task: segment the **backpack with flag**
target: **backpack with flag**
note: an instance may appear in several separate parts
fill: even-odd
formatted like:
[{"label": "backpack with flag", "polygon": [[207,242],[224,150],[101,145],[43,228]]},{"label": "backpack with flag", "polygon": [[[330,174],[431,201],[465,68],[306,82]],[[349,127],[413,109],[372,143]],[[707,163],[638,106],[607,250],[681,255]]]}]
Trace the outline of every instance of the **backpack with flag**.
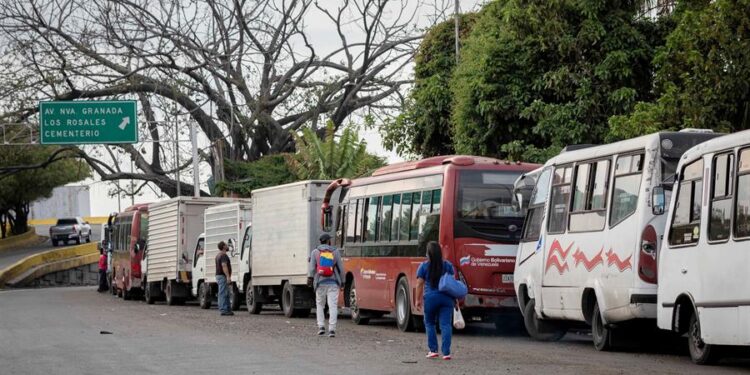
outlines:
[{"label": "backpack with flag", "polygon": [[334,269],[335,263],[334,254],[332,250],[328,248],[319,249],[317,268],[316,272],[319,276],[324,277],[330,277],[334,275]]}]

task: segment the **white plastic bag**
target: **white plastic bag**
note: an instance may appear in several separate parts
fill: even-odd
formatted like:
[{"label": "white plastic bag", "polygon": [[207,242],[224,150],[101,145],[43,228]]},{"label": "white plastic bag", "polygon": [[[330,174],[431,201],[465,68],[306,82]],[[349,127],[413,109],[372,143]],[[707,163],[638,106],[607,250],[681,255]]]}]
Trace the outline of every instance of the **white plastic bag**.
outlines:
[{"label": "white plastic bag", "polygon": [[454,306],[453,321],[453,327],[460,330],[465,328],[465,322],[461,312],[458,306]]}]

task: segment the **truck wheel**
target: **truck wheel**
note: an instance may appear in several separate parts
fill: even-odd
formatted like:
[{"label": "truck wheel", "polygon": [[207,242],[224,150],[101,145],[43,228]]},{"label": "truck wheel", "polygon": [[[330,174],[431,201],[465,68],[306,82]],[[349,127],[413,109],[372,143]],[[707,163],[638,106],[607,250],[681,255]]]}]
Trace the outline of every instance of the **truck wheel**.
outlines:
[{"label": "truck wheel", "polygon": [[351,320],[357,325],[367,325],[370,319],[369,315],[366,317],[362,315],[367,313],[358,307],[356,295],[356,285],[353,279],[349,287],[349,291],[348,295],[349,299],[349,304],[351,315]]},{"label": "truck wheel", "polygon": [[238,311],[240,307],[241,301],[241,297],[238,289],[235,283],[232,283],[229,287],[229,289],[230,307],[232,311]]},{"label": "truck wheel", "polygon": [[86,237],[86,242],[89,243],[91,242],[91,233],[90,231]]},{"label": "truck wheel", "polygon": [[131,300],[133,295],[131,292],[124,288],[122,290],[122,296],[123,300]]},{"label": "truck wheel", "polygon": [[81,244],[82,237],[80,232],[79,232],[77,237],[76,240],[76,244]]},{"label": "truck wheel", "polygon": [[691,358],[694,363],[700,365],[708,365],[716,363],[720,357],[720,348],[714,345],[708,344],[702,340],[699,317],[694,312],[691,316],[688,331],[688,346]]},{"label": "truck wheel", "polygon": [[170,306],[174,306],[178,303],[177,299],[174,295],[174,293],[173,286],[171,281],[168,281],[167,284],[165,292],[166,304]]},{"label": "truck wheel", "polygon": [[[288,318],[296,317],[304,314],[304,309],[296,309],[293,307],[294,295],[294,287],[288,282],[286,282],[283,287],[282,295],[281,300],[281,306],[285,316]],[[307,312],[309,316],[309,308]]]},{"label": "truck wheel", "polygon": [[152,285],[147,282],[143,282],[144,288],[144,299],[146,303],[150,305],[155,303],[155,297],[153,294],[153,285]]},{"label": "truck wheel", "polygon": [[262,303],[258,302],[256,298],[255,299],[256,293],[256,289],[252,285],[251,281],[248,280],[245,293],[246,304],[249,313],[255,315],[259,314],[262,310]]},{"label": "truck wheel", "polygon": [[396,315],[398,328],[403,332],[413,331],[417,328],[417,324],[415,324],[415,318],[412,313],[411,308],[411,298],[410,298],[408,282],[406,278],[402,277],[398,282],[397,292],[396,293]]},{"label": "truck wheel", "polygon": [[615,346],[615,331],[613,327],[607,327],[603,322],[598,302],[596,302],[594,308],[592,316],[592,335],[595,348],[599,351],[611,351]]},{"label": "truck wheel", "polygon": [[210,286],[204,282],[200,284],[198,291],[199,304],[202,309],[210,309],[212,304]]},{"label": "truck wheel", "polygon": [[567,332],[565,325],[560,322],[545,321],[538,318],[535,309],[535,300],[531,299],[526,305],[524,311],[524,325],[529,335],[533,338],[540,341],[559,341]]}]

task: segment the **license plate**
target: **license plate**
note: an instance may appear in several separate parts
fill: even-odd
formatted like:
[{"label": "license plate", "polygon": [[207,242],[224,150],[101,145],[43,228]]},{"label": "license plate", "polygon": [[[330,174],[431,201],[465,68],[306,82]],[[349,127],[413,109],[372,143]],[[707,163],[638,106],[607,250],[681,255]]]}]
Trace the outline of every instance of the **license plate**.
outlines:
[{"label": "license plate", "polygon": [[514,275],[512,274],[503,274],[502,277],[502,282],[505,283],[513,283],[514,281]]}]

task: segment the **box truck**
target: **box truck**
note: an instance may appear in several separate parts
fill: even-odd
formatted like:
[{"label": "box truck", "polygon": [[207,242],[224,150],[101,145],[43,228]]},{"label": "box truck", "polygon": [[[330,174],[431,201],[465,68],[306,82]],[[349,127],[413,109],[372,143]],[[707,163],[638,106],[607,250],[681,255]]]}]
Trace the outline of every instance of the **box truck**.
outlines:
[{"label": "box truck", "polygon": [[[320,229],[320,207],[330,181],[302,181],[289,184],[256,190],[252,191],[252,220],[253,224],[251,245],[249,249],[250,257],[250,284],[246,286],[246,301],[249,312],[257,314],[261,311],[264,304],[280,304],[286,317],[307,317],[315,304],[314,293],[307,285],[308,260],[311,252],[318,244],[319,236],[323,233]],[[331,201],[338,205],[338,192]]]},{"label": "box truck", "polygon": [[250,245],[251,215],[251,207],[250,200],[240,200],[234,202],[217,205],[207,208],[204,213],[204,232],[205,246],[196,248],[193,257],[193,263],[192,294],[198,298],[201,307],[205,309],[210,308],[218,290],[215,278],[216,270],[214,258],[218,255],[218,244],[223,241],[229,246],[229,253],[232,270],[232,282],[229,289],[231,305],[233,310],[239,309],[245,287],[249,277],[249,251],[244,251]]},{"label": "box truck", "polygon": [[144,295],[147,303],[152,304],[157,299],[165,298],[168,305],[179,304],[192,297],[190,292],[193,266],[193,258],[199,234],[203,232],[203,213],[209,207],[217,204],[231,202],[231,198],[177,197],[165,201],[154,203],[149,206],[150,219],[148,223],[148,236],[144,256],[142,273],[143,277]]}]

